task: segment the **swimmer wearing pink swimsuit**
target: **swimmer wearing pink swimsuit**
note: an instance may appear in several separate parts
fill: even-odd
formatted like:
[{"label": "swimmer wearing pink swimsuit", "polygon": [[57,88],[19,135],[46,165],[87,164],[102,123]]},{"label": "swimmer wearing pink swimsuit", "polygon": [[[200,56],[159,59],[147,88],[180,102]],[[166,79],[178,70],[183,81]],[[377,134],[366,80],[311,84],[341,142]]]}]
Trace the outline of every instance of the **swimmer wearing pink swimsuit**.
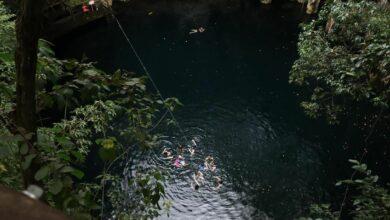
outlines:
[{"label": "swimmer wearing pink swimsuit", "polygon": [[176,168],[180,168],[181,166],[180,159],[178,158],[176,158],[173,164]]}]

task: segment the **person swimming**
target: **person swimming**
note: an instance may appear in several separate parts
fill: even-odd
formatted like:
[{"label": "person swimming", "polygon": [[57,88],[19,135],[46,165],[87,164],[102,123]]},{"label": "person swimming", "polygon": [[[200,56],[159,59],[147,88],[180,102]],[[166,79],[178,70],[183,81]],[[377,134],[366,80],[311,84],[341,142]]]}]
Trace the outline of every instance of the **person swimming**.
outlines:
[{"label": "person swimming", "polygon": [[208,155],[205,159],[205,162],[209,163],[214,161],[214,158],[213,157],[209,155],[209,157]]},{"label": "person swimming", "polygon": [[204,183],[204,177],[202,172],[198,170],[194,173],[193,178],[193,179],[196,185],[200,185],[199,186]]},{"label": "person swimming", "polygon": [[208,170],[215,171],[216,167],[216,165],[214,163],[214,159],[213,157],[209,155],[209,156],[206,157],[204,163],[205,169]]},{"label": "person swimming", "polygon": [[177,150],[179,155],[182,155],[184,151],[184,147],[180,144],[179,143]]},{"label": "person swimming", "polygon": [[200,171],[204,171],[205,170],[205,166],[203,165],[199,165],[198,168]]},{"label": "person swimming", "polygon": [[180,159],[178,158],[176,158],[173,163],[173,164],[176,168],[180,168],[181,164],[180,166]]},{"label": "person swimming", "polygon": [[185,161],[184,159],[180,161],[181,168],[182,167],[189,165],[185,162]]},{"label": "person swimming", "polygon": [[187,150],[189,151],[191,156],[193,156],[195,153],[195,148],[191,147]]},{"label": "person swimming", "polygon": [[186,163],[184,159],[180,154],[173,162],[173,164],[176,168],[180,168],[188,165],[190,165]]},{"label": "person swimming", "polygon": [[173,158],[172,153],[172,151],[168,148],[164,147],[162,154],[163,154],[166,159],[172,159]]},{"label": "person swimming", "polygon": [[191,29],[191,31],[189,32],[190,36],[192,34],[199,33],[203,33],[206,29],[202,27],[198,27],[200,28]]},{"label": "person swimming", "polygon": [[214,176],[215,181],[215,185],[214,190],[217,190],[222,187],[223,181],[220,177],[216,176],[215,178]]},{"label": "person swimming", "polygon": [[209,163],[209,165],[208,169],[213,172],[216,170],[216,164],[215,166],[214,161],[213,161]]},{"label": "person swimming", "polygon": [[193,138],[191,141],[192,147],[197,147],[197,144],[195,140]]}]

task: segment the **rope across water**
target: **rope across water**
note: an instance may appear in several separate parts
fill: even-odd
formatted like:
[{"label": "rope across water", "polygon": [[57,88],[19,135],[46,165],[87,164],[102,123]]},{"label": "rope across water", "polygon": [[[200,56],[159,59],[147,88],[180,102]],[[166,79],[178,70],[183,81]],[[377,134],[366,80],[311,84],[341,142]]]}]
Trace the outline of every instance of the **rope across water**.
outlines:
[{"label": "rope across water", "polygon": [[[114,14],[112,14],[113,18],[114,18],[118,25],[118,26],[130,47],[133,53],[136,57],[138,61],[143,69],[145,73],[149,79],[161,100],[164,101],[165,99],[157,86],[148,70],[145,65],[134,46],[130,39],[124,30],[121,24],[117,18]],[[171,109],[167,106],[165,106],[165,107],[169,113],[172,119],[184,138],[187,143],[188,141],[188,140],[185,134],[178,121],[174,115]]]}]

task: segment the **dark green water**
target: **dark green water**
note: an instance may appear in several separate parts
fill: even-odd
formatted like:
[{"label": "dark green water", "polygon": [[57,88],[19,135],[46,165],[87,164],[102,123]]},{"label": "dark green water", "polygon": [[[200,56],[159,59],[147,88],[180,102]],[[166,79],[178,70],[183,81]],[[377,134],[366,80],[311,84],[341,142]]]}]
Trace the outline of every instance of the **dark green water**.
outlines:
[{"label": "dark green water", "polygon": [[[177,117],[187,136],[198,140],[199,150],[192,163],[201,163],[205,155],[213,155],[216,160],[218,169],[216,174],[224,178],[224,186],[218,191],[212,190],[209,183],[197,192],[190,188],[192,170],[180,171],[172,169],[173,180],[166,182],[168,198],[172,200],[171,219],[264,219],[268,218],[287,219],[300,216],[310,203],[331,201],[334,194],[331,187],[335,180],[344,175],[344,165],[345,157],[340,146],[345,134],[341,132],[336,135],[323,122],[310,120],[303,113],[293,87],[288,84],[289,71],[296,56],[296,44],[299,31],[298,24],[304,20],[299,4],[284,5],[240,7],[232,2],[228,4],[188,3],[169,3],[165,2],[137,5],[118,17],[127,33],[131,36],[141,56],[164,95],[177,97],[186,105],[177,112]],[[60,54],[64,57],[81,57],[82,52],[92,60],[98,61],[101,68],[108,71],[122,68],[143,73],[115,23],[102,22],[88,29],[69,36],[61,41]],[[166,130],[165,146],[184,140],[182,136],[176,131]],[[207,29],[204,33],[189,35],[190,29],[201,26]],[[157,158],[152,158],[150,162],[157,166],[171,166]],[[211,174],[206,174],[207,179],[212,182]]]}]

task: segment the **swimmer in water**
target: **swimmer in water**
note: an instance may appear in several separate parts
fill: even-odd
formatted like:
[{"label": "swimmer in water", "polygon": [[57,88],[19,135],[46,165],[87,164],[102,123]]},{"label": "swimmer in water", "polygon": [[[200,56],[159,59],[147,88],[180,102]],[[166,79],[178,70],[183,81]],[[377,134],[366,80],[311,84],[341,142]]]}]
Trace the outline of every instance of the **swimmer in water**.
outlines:
[{"label": "swimmer in water", "polygon": [[[213,157],[209,155],[209,157],[208,155],[205,159],[204,166],[205,164],[205,169],[212,170],[212,171],[216,169],[216,167],[214,164],[214,159]],[[214,166],[215,168],[213,168]]]},{"label": "swimmer in water", "polygon": [[177,157],[173,163],[173,165],[177,168],[181,167],[180,166],[180,161]]},{"label": "swimmer in water", "polygon": [[173,158],[172,153],[170,149],[165,147],[162,153],[166,159],[172,159]]},{"label": "swimmer in water", "polygon": [[197,185],[201,185],[201,183],[204,183],[204,177],[202,172],[198,170],[198,172],[197,170],[193,176],[194,181]]},{"label": "swimmer in water", "polygon": [[186,160],[182,159],[180,162],[181,167],[188,166],[189,164],[184,161]]},{"label": "swimmer in water", "polygon": [[197,147],[197,144],[194,139],[191,140],[192,146],[193,147]]},{"label": "swimmer in water", "polygon": [[214,177],[215,181],[215,187],[212,189],[216,190],[220,189],[222,187],[223,181],[220,177],[216,176],[218,177]]},{"label": "swimmer in water", "polygon": [[193,156],[195,153],[195,148],[191,147],[187,150],[189,151],[191,156]]},{"label": "swimmer in water", "polygon": [[183,157],[179,155],[174,161],[173,164],[176,168],[180,168],[182,165],[181,166],[181,162],[183,158]]},{"label": "swimmer in water", "polygon": [[177,150],[179,155],[182,155],[184,150],[184,147],[183,146],[179,144],[178,147],[178,149]]},{"label": "swimmer in water", "polygon": [[214,158],[213,157],[209,155],[209,157],[208,155],[205,159],[205,162],[209,163],[214,161]]},{"label": "swimmer in water", "polygon": [[207,168],[213,172],[216,170],[216,166],[213,161],[209,164],[209,167]]},{"label": "swimmer in water", "polygon": [[203,165],[199,165],[198,168],[200,171],[204,171],[205,170],[205,166]]},{"label": "swimmer in water", "polygon": [[206,29],[202,27],[195,29],[190,29],[192,30],[188,33],[191,35],[192,34],[199,33],[203,33]]},{"label": "swimmer in water", "polygon": [[186,163],[184,159],[180,154],[174,161],[173,164],[176,168],[179,168],[190,165]]}]

